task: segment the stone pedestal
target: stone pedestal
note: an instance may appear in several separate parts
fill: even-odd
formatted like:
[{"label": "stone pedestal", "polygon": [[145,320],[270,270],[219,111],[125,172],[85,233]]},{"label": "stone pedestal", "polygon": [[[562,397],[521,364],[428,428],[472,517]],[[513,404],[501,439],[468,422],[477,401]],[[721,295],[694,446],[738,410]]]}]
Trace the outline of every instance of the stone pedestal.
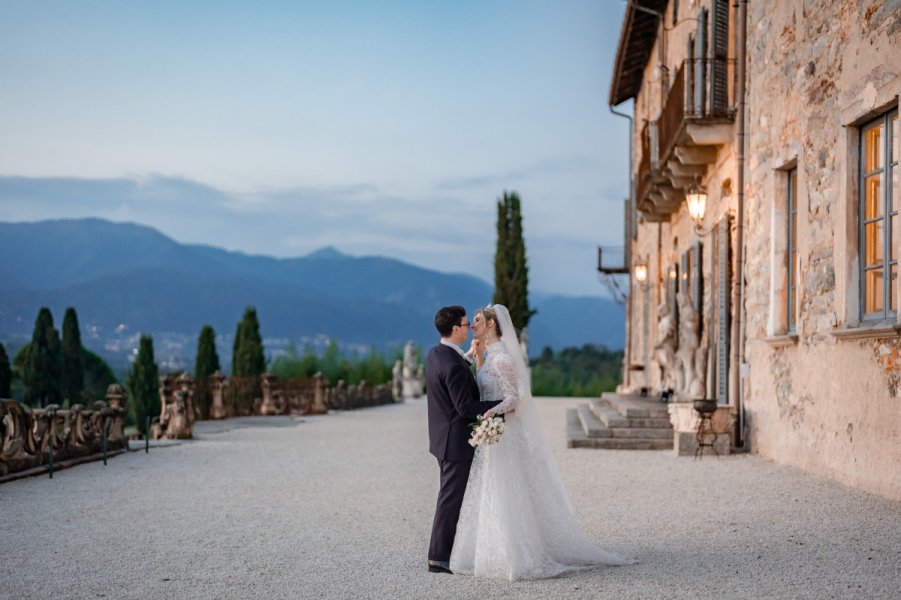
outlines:
[{"label": "stone pedestal", "polygon": [[[677,456],[695,456],[698,449],[698,442],[696,432],[681,432],[675,431],[674,434],[673,446],[674,452]],[[707,456],[726,455],[730,454],[732,443],[732,433],[718,433],[712,449],[708,447],[704,449],[702,456]]]},{"label": "stone pedestal", "polygon": [[274,388],[276,384],[276,379],[274,375],[270,373],[264,373],[262,376],[262,389],[263,397],[259,412],[262,415],[275,415],[280,413],[275,399],[275,392]]},{"label": "stone pedestal", "polygon": [[[674,432],[674,452],[680,456],[694,456],[698,446],[697,434],[700,421],[700,416],[691,402],[675,402],[668,405],[668,409]],[[727,406],[719,406],[711,416],[710,424],[712,432],[718,434],[713,448],[721,455],[729,454],[731,449],[734,418],[731,407]],[[713,449],[705,448],[704,455],[715,454]]]},{"label": "stone pedestal", "polygon": [[216,371],[211,377],[210,375],[212,399],[209,417],[212,419],[222,419],[228,416],[224,401],[224,390],[226,383],[226,378],[220,371]]}]

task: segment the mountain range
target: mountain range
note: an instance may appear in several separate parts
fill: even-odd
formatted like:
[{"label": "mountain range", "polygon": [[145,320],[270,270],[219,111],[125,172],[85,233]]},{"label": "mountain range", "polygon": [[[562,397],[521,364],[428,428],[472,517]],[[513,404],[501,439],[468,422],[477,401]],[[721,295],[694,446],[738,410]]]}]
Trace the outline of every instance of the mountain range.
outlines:
[{"label": "mountain range", "polygon": [[[14,348],[28,342],[39,307],[50,306],[58,330],[66,306],[76,307],[85,346],[122,365],[136,346],[139,333],[154,334],[156,356],[164,367],[179,368],[192,365],[196,337],[204,324],[211,324],[219,335],[220,357],[229,361],[232,335],[246,305],[256,306],[267,352],[273,356],[290,343],[320,345],[333,337],[343,346],[360,349],[371,346],[390,348],[412,340],[423,347],[437,341],[431,318],[440,305],[461,304],[472,310],[490,301],[493,287],[477,277],[430,270],[382,256],[352,257],[328,246],[302,258],[277,258],[249,255],[207,246],[181,244],[147,226],[94,219],[76,219],[20,223],[0,223],[0,341]],[[546,346],[556,349],[593,343],[616,349],[624,346],[623,308],[609,299],[531,293],[530,304],[538,310],[529,325],[530,354],[535,355]]]}]

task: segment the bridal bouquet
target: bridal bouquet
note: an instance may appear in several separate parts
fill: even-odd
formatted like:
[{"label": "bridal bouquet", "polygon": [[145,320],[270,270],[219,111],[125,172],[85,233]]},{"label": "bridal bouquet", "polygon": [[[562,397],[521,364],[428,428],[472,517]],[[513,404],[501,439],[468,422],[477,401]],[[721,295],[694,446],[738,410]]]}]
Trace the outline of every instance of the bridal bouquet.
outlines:
[{"label": "bridal bouquet", "polygon": [[469,444],[474,447],[485,444],[490,445],[498,442],[505,429],[504,419],[500,416],[493,416],[487,419],[480,415],[477,422],[471,425],[472,432],[469,440]]}]

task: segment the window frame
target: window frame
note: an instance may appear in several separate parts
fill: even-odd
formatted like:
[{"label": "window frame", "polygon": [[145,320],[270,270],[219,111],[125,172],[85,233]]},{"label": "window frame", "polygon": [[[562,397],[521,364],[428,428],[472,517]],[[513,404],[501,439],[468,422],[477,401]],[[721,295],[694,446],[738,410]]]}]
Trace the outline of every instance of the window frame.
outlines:
[{"label": "window frame", "polygon": [[786,240],[787,271],[786,288],[786,312],[785,321],[787,334],[795,334],[797,330],[797,269],[798,265],[797,256],[797,219],[798,215],[797,198],[797,165],[787,170],[786,209],[786,227],[787,231]]},{"label": "window frame", "polygon": [[[892,168],[898,164],[898,157],[893,151],[894,137],[893,122],[898,116],[898,108],[896,107],[861,125],[858,146],[858,260],[860,277],[859,286],[860,317],[862,323],[895,322],[898,316],[897,306],[892,308],[892,297],[897,302],[897,285],[892,276],[893,270],[897,279],[898,260],[893,251],[894,239],[897,232],[893,231],[899,217],[898,211],[893,209],[893,187],[899,183],[892,180]],[[881,221],[883,226],[882,258],[878,266],[867,266],[867,226]],[[882,294],[882,311],[867,312],[867,273],[882,270],[883,289]],[[869,172],[865,171],[868,148],[867,133],[881,125],[883,133],[878,149],[880,167]],[[881,177],[879,204],[879,216],[866,219],[867,179],[875,176]]]}]

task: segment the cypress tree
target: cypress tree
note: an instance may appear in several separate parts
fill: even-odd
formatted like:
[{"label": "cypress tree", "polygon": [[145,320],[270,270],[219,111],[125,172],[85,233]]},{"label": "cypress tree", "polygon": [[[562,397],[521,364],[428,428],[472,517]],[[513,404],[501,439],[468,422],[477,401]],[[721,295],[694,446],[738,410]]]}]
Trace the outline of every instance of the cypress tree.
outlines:
[{"label": "cypress tree", "polygon": [[142,434],[147,435],[146,418],[158,415],[160,411],[158,369],[154,359],[153,340],[151,336],[142,335],[136,360],[128,376],[127,384],[129,391],[129,402],[137,428]]},{"label": "cypress tree", "polygon": [[12,370],[10,364],[9,358],[3,344],[0,344],[0,398],[5,399],[11,399]]},{"label": "cypress tree", "polygon": [[32,338],[24,363],[23,376],[25,387],[25,399],[28,404],[34,407],[45,407],[50,404],[60,404],[62,400],[62,356],[61,345],[58,332],[53,326],[53,319],[50,310],[46,307],[42,307],[36,320]]},{"label": "cypress tree", "polygon": [[220,362],[215,343],[215,331],[211,326],[205,325],[201,330],[198,341],[198,346],[195,364],[195,377],[206,377],[221,369]]},{"label": "cypress tree", "polygon": [[527,327],[529,321],[536,311],[529,308],[528,297],[528,271],[522,225],[521,202],[517,193],[505,191],[498,203],[497,240],[495,259],[495,288],[492,303],[503,304],[508,308],[514,326],[518,332]]},{"label": "cypress tree", "polygon": [[82,347],[82,353],[84,369],[84,386],[83,397],[89,400],[92,399],[96,400],[104,398],[109,385],[113,383],[118,383],[116,377],[109,365],[98,355]]},{"label": "cypress tree", "polygon": [[195,393],[195,398],[200,418],[207,418],[212,399],[212,395],[206,379],[221,368],[219,359],[215,344],[215,332],[211,326],[205,324],[200,331],[194,374],[197,379],[197,385]]},{"label": "cypress tree", "polygon": [[70,406],[83,402],[84,378],[84,367],[83,352],[77,315],[74,308],[70,307],[65,312],[62,331],[62,376],[63,390]]},{"label": "cypress tree", "polygon": [[247,307],[238,326],[233,346],[232,376],[258,376],[265,372],[265,360],[257,315],[254,307]]}]

